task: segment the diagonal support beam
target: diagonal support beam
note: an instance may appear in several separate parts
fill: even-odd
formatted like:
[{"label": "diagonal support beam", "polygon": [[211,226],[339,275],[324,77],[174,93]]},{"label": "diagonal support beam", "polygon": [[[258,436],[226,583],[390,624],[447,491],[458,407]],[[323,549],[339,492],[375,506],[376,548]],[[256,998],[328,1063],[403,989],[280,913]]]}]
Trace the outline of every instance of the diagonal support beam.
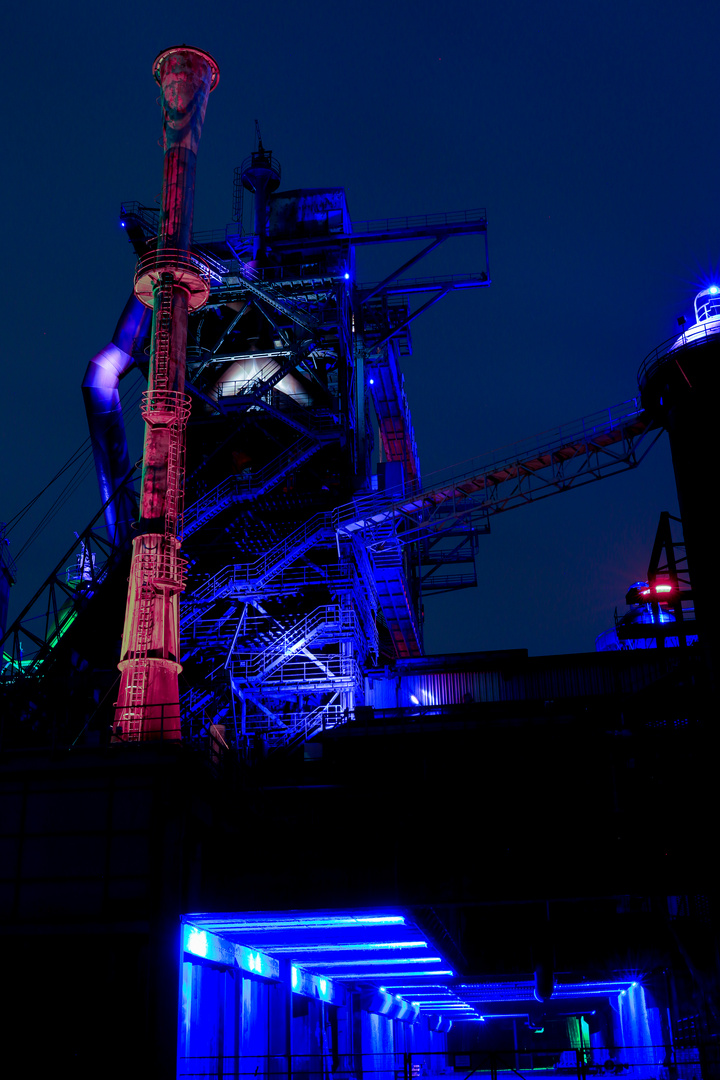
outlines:
[{"label": "diagonal support beam", "polygon": [[389,284],[398,278],[401,274],[423,258],[445,241],[448,238],[444,236],[435,239],[421,251],[411,258],[395,271],[388,276],[366,295],[362,299],[361,303],[366,304],[379,293]]},{"label": "diagonal support beam", "polygon": [[370,353],[371,354],[377,351],[391,339],[407,327],[412,322],[436,303],[447,295],[451,288],[447,287],[440,290],[399,325],[395,327],[379,341],[371,346]]}]

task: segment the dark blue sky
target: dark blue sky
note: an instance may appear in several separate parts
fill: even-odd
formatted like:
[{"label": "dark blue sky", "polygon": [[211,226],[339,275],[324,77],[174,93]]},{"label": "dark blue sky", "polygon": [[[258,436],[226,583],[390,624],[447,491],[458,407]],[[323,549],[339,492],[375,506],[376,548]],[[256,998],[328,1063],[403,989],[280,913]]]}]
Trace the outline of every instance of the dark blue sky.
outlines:
[{"label": "dark blue sky", "polygon": [[[450,297],[417,322],[405,377],[425,472],[508,444],[635,395],[637,369],[647,351],[669,336],[718,266],[718,51],[720,7],[715,3],[635,0],[573,3],[451,0],[235,3],[52,4],[42,1],[6,16],[4,222],[2,367],[0,520],[11,518],[87,436],[80,385],[88,360],[109,338],[132,284],[133,256],[116,220],[122,198],[153,203],[161,186],[160,117],[150,63],[162,48],[185,41],[211,51],[221,67],[220,84],[210,99],[199,159],[195,226],[199,229],[223,226],[231,215],[233,169],[252,148],[255,116],[283,169],[283,188],[343,185],[355,219],[487,206],[492,288]],[[667,444],[665,439],[637,471],[497,517],[479,553],[480,589],[426,602],[427,651],[527,647],[533,653],[591,650],[630,581],[644,574],[660,510],[677,508]],[[21,560],[15,604],[28,597],[93,513],[97,500],[93,476]],[[471,242],[443,248],[426,272],[471,269],[481,264]],[[16,552],[29,532],[24,521],[11,535]],[[368,263],[360,279],[377,276]]]}]

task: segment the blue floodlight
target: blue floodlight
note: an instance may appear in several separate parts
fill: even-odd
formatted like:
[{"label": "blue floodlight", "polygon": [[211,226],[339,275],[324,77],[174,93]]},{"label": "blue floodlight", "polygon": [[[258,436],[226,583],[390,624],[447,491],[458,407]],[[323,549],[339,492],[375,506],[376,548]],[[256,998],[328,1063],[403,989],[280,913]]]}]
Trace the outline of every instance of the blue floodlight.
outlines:
[{"label": "blue floodlight", "polygon": [[374,385],[374,378],[370,378],[369,381],[369,383],[370,385]]},{"label": "blue floodlight", "polygon": [[718,294],[719,291],[720,293],[720,288],[715,285],[711,285],[708,290],[710,294],[714,295]]},{"label": "blue floodlight", "polygon": [[327,991],[327,982],[324,978],[320,978],[319,983],[320,991],[322,995],[325,995]]},{"label": "blue floodlight", "polygon": [[413,694],[412,695],[411,693],[410,698],[411,703],[415,705],[419,705],[420,703],[417,697]]},{"label": "blue floodlight", "polygon": [[298,983],[298,972],[296,967],[292,965],[291,970],[291,980],[292,988],[296,990]]},{"label": "blue floodlight", "polygon": [[346,272],[344,275],[344,278],[347,280],[349,280],[350,276],[350,274]]},{"label": "blue floodlight", "polygon": [[201,957],[206,957],[208,952],[208,940],[206,932],[197,930],[193,928],[189,930],[186,946],[187,950]]}]

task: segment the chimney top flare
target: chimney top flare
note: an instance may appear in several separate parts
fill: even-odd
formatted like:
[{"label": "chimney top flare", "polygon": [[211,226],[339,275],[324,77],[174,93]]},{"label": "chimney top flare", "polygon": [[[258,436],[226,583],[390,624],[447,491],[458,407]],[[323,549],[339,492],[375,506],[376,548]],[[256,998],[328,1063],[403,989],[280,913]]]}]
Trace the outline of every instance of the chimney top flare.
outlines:
[{"label": "chimney top flare", "polygon": [[158,54],[153,63],[152,69],[155,80],[160,84],[161,82],[161,67],[164,61],[174,54],[194,54],[204,59],[208,64],[211,70],[210,91],[214,90],[218,83],[219,79],[219,68],[213,57],[205,51],[192,46],[180,45],[165,49]]}]

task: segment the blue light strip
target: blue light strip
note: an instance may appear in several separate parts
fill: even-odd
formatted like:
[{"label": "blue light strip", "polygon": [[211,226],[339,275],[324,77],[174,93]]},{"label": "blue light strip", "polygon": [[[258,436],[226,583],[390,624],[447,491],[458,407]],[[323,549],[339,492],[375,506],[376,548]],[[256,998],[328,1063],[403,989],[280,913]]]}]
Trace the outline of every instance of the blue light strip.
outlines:
[{"label": "blue light strip", "polygon": [[[332,977],[336,979],[378,979],[398,975],[397,971],[355,971],[336,973]],[[415,971],[411,973],[414,975],[443,976],[453,977],[455,973],[450,969],[436,969],[428,971]]]},{"label": "blue light strip", "polygon": [[323,961],[319,960],[313,965],[322,968],[320,969],[346,967],[352,965],[357,967],[362,966],[372,966],[380,964],[389,965],[397,965],[443,963],[442,957],[437,956],[412,958],[411,957],[395,958],[391,957],[372,959],[360,959],[329,961]]},{"label": "blue light strip", "polygon": [[433,1011],[441,1010],[446,1011],[467,1012],[475,1015],[476,1011],[471,1006],[464,1004],[456,1000],[455,1002],[444,999],[439,1001],[423,1002],[420,1003],[420,1009],[429,1008]]},{"label": "blue light strip", "polygon": [[326,916],[268,917],[262,914],[256,919],[251,918],[238,918],[232,915],[222,916],[202,914],[188,916],[196,923],[207,928],[225,931],[276,931],[292,929],[321,929],[347,927],[405,926],[405,917],[400,915],[356,916],[344,915]]},{"label": "blue light strip", "polygon": [[[386,911],[257,912],[198,913],[189,917],[197,933],[216,938],[242,953],[241,968],[265,976],[265,956],[277,966],[279,959],[286,957],[291,961],[297,983],[304,978],[377,981],[430,980],[420,984],[425,989],[455,975],[453,969],[442,967],[446,962],[441,955],[426,955],[437,951],[411,918]],[[313,991],[315,996],[322,996],[316,986]],[[198,948],[202,947],[203,938],[198,938]]]},{"label": "blue light strip", "polygon": [[428,943],[424,940],[417,940],[413,941],[375,942],[305,944],[271,945],[272,953],[277,954],[293,953],[293,954],[344,951],[355,951],[360,952],[365,951],[411,949],[427,949]]},{"label": "blue light strip", "polygon": [[[534,983],[529,981],[522,982],[474,984],[462,984],[457,987],[457,992],[463,999],[477,1002],[534,1001]],[[552,1000],[565,1000],[590,996],[608,996],[627,990],[632,984],[632,980],[622,980],[556,984],[553,989]]]},{"label": "blue light strip", "polygon": [[231,967],[237,966],[241,971],[276,981],[279,977],[279,964],[277,960],[263,952],[249,949],[243,946],[234,944],[222,937],[204,929],[200,930],[190,923],[185,923],[183,930],[183,948],[185,953],[197,958],[227,965]]}]

